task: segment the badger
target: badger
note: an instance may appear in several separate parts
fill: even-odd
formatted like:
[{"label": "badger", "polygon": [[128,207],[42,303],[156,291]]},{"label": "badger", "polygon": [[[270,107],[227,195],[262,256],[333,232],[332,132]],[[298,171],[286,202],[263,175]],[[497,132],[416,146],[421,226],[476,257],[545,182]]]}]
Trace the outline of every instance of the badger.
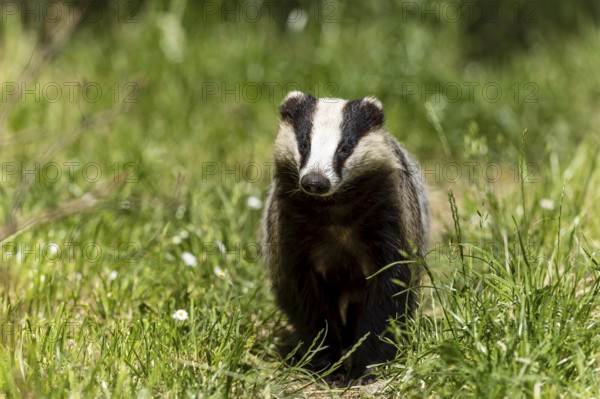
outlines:
[{"label": "badger", "polygon": [[417,293],[428,236],[428,203],[418,166],[399,143],[384,127],[384,112],[381,102],[372,96],[350,101],[337,98],[316,98],[309,94],[295,91],[287,94],[280,107],[279,131],[275,141],[273,179],[262,219],[261,231],[263,254],[269,269],[274,295],[279,306],[287,316],[300,342],[310,344],[318,337],[323,337],[324,349],[316,351],[309,364],[315,371],[324,370],[344,357],[341,368],[331,376],[332,382],[346,384],[372,381],[372,377],[363,379],[373,366],[394,358],[398,349],[387,338],[390,320],[402,322],[413,316],[417,302]]}]

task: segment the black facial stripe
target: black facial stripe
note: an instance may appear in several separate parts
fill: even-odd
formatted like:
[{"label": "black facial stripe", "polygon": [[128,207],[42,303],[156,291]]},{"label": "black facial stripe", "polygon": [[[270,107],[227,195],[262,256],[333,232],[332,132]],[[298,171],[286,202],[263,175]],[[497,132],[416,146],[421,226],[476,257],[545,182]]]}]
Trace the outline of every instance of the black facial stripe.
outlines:
[{"label": "black facial stripe", "polygon": [[341,126],[342,137],[336,151],[334,158],[334,169],[337,175],[340,176],[345,162],[352,153],[362,137],[374,129],[383,125],[384,119],[383,110],[373,103],[360,99],[347,102],[343,109],[343,120]]},{"label": "black facial stripe", "polygon": [[282,120],[292,125],[295,133],[298,147],[301,157],[301,162],[299,166],[301,168],[306,164],[310,150],[310,140],[313,122],[313,116],[317,103],[317,99],[310,95],[306,94],[304,95],[290,98],[281,105],[280,112]]}]

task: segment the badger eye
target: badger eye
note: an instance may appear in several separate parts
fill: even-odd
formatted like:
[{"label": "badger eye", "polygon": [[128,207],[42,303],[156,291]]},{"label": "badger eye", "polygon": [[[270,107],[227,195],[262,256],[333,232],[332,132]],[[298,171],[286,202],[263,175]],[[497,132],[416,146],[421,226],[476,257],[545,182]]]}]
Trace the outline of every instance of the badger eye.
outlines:
[{"label": "badger eye", "polygon": [[303,152],[307,150],[308,148],[308,146],[306,142],[300,142],[298,146],[300,151]]},{"label": "badger eye", "polygon": [[350,153],[350,151],[351,151],[349,146],[345,144],[346,145],[342,145],[338,150],[339,154],[342,155],[346,155]]}]

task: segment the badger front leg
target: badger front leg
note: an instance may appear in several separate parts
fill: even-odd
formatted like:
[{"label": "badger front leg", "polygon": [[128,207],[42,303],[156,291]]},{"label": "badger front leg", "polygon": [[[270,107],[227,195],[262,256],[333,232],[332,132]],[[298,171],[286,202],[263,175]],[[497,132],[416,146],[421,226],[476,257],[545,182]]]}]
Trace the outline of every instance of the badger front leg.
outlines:
[{"label": "badger front leg", "polygon": [[[302,345],[296,357],[298,360],[306,355],[312,344],[312,350],[319,349],[313,356],[308,365],[313,371],[321,371],[334,363],[339,359],[342,350],[341,333],[341,326],[337,312],[337,303],[333,300],[329,289],[321,282],[319,278],[311,273],[307,273],[304,279],[299,279],[302,283],[298,285],[298,281],[284,279],[275,288],[276,295],[280,306],[289,318],[291,323],[295,328],[295,332]],[[323,348],[319,348],[322,343]]]},{"label": "badger front leg", "polygon": [[363,379],[364,375],[370,371],[369,366],[382,363],[394,358],[397,353],[397,347],[384,339],[390,337],[388,330],[391,318],[404,323],[408,317],[412,316],[414,298],[415,294],[407,289],[396,284],[391,281],[392,276],[385,272],[374,283],[367,292],[360,310],[356,315],[353,344],[346,350],[351,350],[354,345],[364,338],[364,340],[355,350],[345,362],[344,367],[346,371],[346,384],[361,380],[365,383],[373,378]]}]

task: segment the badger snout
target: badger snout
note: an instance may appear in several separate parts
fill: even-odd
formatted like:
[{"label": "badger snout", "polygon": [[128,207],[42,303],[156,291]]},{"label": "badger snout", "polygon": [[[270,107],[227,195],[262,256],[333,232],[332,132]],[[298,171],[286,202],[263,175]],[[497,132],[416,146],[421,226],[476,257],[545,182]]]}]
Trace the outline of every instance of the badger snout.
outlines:
[{"label": "badger snout", "polygon": [[323,195],[329,192],[331,187],[331,183],[329,179],[324,175],[320,173],[316,172],[310,172],[302,177],[300,181],[300,185],[303,191],[306,193],[314,195]]}]

